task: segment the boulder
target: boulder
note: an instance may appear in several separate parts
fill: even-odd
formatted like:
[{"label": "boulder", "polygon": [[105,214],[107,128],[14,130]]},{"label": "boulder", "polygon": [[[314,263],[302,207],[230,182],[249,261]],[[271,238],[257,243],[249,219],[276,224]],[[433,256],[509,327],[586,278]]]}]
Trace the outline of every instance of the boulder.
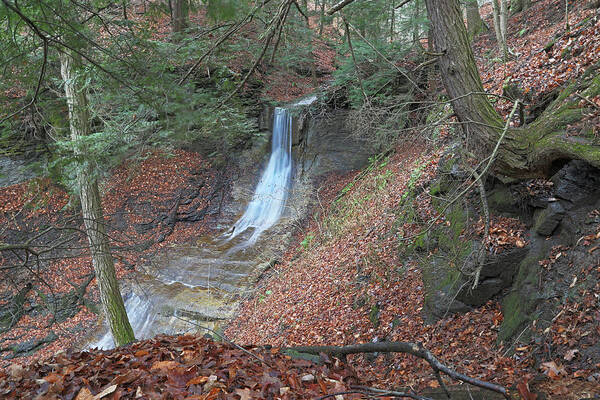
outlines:
[{"label": "boulder", "polygon": [[562,220],[566,212],[566,211],[560,202],[552,202],[544,209],[537,212],[535,216],[535,221],[533,230],[540,236],[551,236]]}]

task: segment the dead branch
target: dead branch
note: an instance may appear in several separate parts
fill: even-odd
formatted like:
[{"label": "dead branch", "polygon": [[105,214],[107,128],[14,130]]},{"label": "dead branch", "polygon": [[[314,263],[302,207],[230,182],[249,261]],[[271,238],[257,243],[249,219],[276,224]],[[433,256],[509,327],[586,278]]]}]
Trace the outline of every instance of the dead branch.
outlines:
[{"label": "dead branch", "polygon": [[291,6],[292,0],[284,0],[280,6],[277,15],[274,17],[275,25],[270,28],[261,52],[251,67],[242,80],[236,87],[235,89],[228,94],[226,98],[221,101],[215,108],[219,108],[229,101],[235,94],[241,90],[255,70],[263,58],[275,34],[285,21],[285,17],[290,6]]},{"label": "dead branch", "polygon": [[398,9],[402,7],[412,1],[413,0],[405,0],[403,1],[399,4],[395,6],[395,9]]},{"label": "dead branch", "polygon": [[187,79],[193,72],[213,51],[230,37],[236,32],[248,23],[260,9],[272,0],[264,0],[260,5],[255,7],[240,21],[232,27],[223,35],[216,41],[214,45],[209,48],[192,66],[180,80],[178,83],[180,85],[184,83]]},{"label": "dead branch", "polygon": [[326,12],[327,15],[331,15],[345,7],[353,2],[355,0],[343,0],[341,1],[333,6],[333,7]]},{"label": "dead branch", "polygon": [[484,231],[481,246],[478,252],[477,259],[477,267],[474,273],[474,279],[472,289],[474,289],[478,286],[480,275],[486,260],[486,243],[488,242],[490,225],[490,217],[489,210],[485,188],[484,181],[485,178],[483,174],[480,176],[476,170],[467,165],[466,168],[470,170],[471,174],[475,177],[476,182],[478,183],[484,221]]},{"label": "dead branch", "polygon": [[428,363],[435,373],[441,372],[455,380],[463,382],[504,395],[508,399],[510,399],[509,393],[504,387],[488,382],[477,379],[458,372],[443,364],[429,351],[423,347],[422,343],[398,342],[376,342],[342,346],[300,346],[281,349],[282,351],[290,353],[304,353],[318,355],[321,353],[328,355],[346,357],[344,356],[351,354],[383,352],[390,352],[410,354],[424,360]]},{"label": "dead branch", "polygon": [[414,393],[409,393],[387,390],[372,387],[362,386],[351,386],[351,388],[366,390],[364,391],[369,392],[377,393],[383,396],[391,396],[398,397],[403,398],[401,397],[409,398],[417,400],[432,400],[431,398],[420,396]]},{"label": "dead branch", "polygon": [[[505,124],[505,126],[501,134],[491,155],[481,162],[487,161],[487,163],[482,171],[480,175],[486,174],[493,163],[494,160],[500,146],[507,132],[511,122],[518,107],[521,102],[518,99],[514,104],[513,108]],[[477,182],[477,179],[470,184],[450,201],[446,204],[437,217],[433,219],[425,229],[417,234],[399,239],[402,240],[409,240],[430,230],[445,213],[451,205],[464,196]]]}]

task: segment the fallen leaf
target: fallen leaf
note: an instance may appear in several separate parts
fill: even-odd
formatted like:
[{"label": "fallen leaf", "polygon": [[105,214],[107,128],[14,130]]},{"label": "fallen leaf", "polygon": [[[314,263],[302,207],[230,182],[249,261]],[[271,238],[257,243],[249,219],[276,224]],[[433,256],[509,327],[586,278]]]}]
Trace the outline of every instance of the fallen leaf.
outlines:
[{"label": "fallen leaf", "polygon": [[171,369],[176,368],[180,364],[174,361],[159,361],[157,362],[156,362],[152,365],[151,370],[162,369]]},{"label": "fallen leaf", "polygon": [[252,397],[252,392],[249,388],[240,389],[239,388],[235,390],[235,395],[236,393],[239,397],[240,395],[240,400],[250,400],[254,397]]},{"label": "fallen leaf", "polygon": [[112,385],[105,389],[101,392],[96,395],[93,399],[96,400],[102,399],[104,397],[112,393],[117,389],[117,385]]},{"label": "fallen leaf", "polygon": [[80,390],[75,399],[76,400],[94,400],[94,397],[90,391],[90,390],[84,387]]},{"label": "fallen leaf", "polygon": [[186,384],[186,386],[189,386],[194,385],[203,384],[208,381],[209,378],[205,376],[199,376],[189,380]]},{"label": "fallen leaf", "polygon": [[574,358],[579,351],[580,350],[575,349],[571,349],[573,350],[570,350],[565,354],[564,358],[566,361],[570,361]]},{"label": "fallen leaf", "polygon": [[517,385],[517,389],[520,395],[523,400],[537,400],[537,394],[533,394],[529,389],[528,383],[524,380]]},{"label": "fallen leaf", "polygon": [[553,361],[549,362],[542,363],[541,369],[548,377],[552,379],[556,379],[560,378],[560,375],[564,375],[567,373],[566,372],[562,366],[558,365]]}]

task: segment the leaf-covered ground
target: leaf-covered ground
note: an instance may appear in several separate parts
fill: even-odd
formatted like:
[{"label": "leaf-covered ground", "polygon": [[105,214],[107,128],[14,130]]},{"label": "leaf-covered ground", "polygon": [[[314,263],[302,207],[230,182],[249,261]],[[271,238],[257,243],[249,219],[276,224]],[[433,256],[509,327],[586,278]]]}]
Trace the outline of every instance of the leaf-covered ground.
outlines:
[{"label": "leaf-covered ground", "polygon": [[57,398],[85,400],[98,399],[185,399],[189,400],[278,398],[282,399],[317,398],[325,394],[346,392],[351,384],[358,382],[352,369],[337,361],[326,358],[324,364],[319,365],[304,360],[292,359],[279,353],[278,349],[250,347],[244,349],[194,336],[158,336],[153,339],[139,342],[127,347],[104,352],[59,353],[26,369],[16,364],[0,372],[0,396],[4,399],[53,399]]},{"label": "leaf-covered ground", "polygon": [[[544,385],[546,391],[561,396],[599,392],[590,388],[600,384],[599,365],[590,365],[577,358],[579,345],[592,349],[600,334],[600,317],[597,299],[598,287],[582,293],[582,303],[565,305],[552,324],[550,344],[558,348],[558,354],[542,356],[547,363],[538,370],[534,369],[535,360],[530,351],[536,345],[519,347],[514,355],[508,347],[498,346],[496,333],[503,317],[499,304],[492,302],[472,312],[447,318],[433,325],[426,325],[422,319],[423,289],[421,273],[414,264],[396,258],[398,227],[394,225],[398,205],[411,182],[413,171],[422,168],[420,183],[435,172],[437,153],[413,144],[398,149],[387,166],[355,183],[354,175],[343,177],[335,176],[322,185],[326,208],[296,240],[296,247],[290,250],[271,278],[263,282],[258,294],[246,303],[226,333],[241,343],[285,345],[304,344],[344,344],[377,340],[421,341],[437,355],[461,371],[507,385],[520,383],[539,373],[554,379]],[[493,93],[501,94],[505,82],[517,84],[524,94],[534,100],[580,76],[598,59],[600,23],[595,10],[586,8],[584,2],[570,2],[569,32],[564,29],[564,1],[539,0],[531,9],[510,18],[509,47],[518,56],[505,63],[493,58],[498,54],[492,31],[476,40],[474,47],[484,86]],[[354,360],[357,371],[392,387],[407,385],[434,386],[438,384],[424,364],[406,356],[381,356],[375,359],[358,356]],[[526,245],[522,224],[514,220],[492,215],[489,243],[496,251]],[[429,218],[435,215],[425,195],[417,203],[418,212]],[[512,105],[507,100],[496,103],[499,111],[507,115]],[[597,266],[584,266],[581,274],[597,273]],[[333,201],[339,192],[348,192],[342,201]],[[403,226],[403,236],[410,236],[411,226]],[[489,24],[491,19],[489,6],[483,10]],[[475,233],[484,233],[481,221]],[[589,100],[600,106],[600,99]]]},{"label": "leaf-covered ground", "polygon": [[[424,290],[420,270],[415,263],[398,258],[398,229],[407,237],[415,233],[416,226],[396,226],[398,207],[409,188],[424,184],[435,174],[439,153],[431,153],[426,146],[412,143],[398,148],[389,161],[358,181],[349,175],[344,181],[333,177],[335,190],[353,186],[344,197],[331,203],[323,218],[313,220],[298,246],[288,252],[282,264],[275,266],[276,273],[258,289],[260,294],[246,303],[226,333],[236,342],[286,346],[304,344],[333,344],[338,345],[375,341],[419,341],[458,370],[483,379],[489,379],[505,384],[511,384],[528,364],[505,355],[503,349],[496,347],[496,331],[502,320],[499,304],[492,303],[472,312],[447,318],[433,325],[424,324],[422,314]],[[437,387],[437,382],[425,363],[408,356],[396,355],[375,358],[356,356],[353,361],[359,374],[393,387],[408,385]],[[418,211],[431,216],[435,215],[424,195],[416,201],[422,205]],[[327,182],[323,186],[331,193],[331,184]]]},{"label": "leaf-covered ground", "polygon": [[[285,346],[297,344],[345,344],[380,340],[421,341],[434,354],[460,372],[506,385],[517,385],[522,396],[528,395],[526,382],[537,373],[551,378],[538,386],[558,400],[598,395],[600,365],[587,365],[581,352],[598,346],[600,321],[599,286],[582,289],[580,302],[568,301],[558,312],[546,334],[547,343],[525,343],[513,352],[497,343],[497,330],[504,317],[498,303],[492,302],[469,313],[451,316],[431,325],[423,323],[423,280],[415,262],[398,259],[398,232],[409,238],[419,227],[396,224],[399,205],[404,201],[407,190],[427,183],[434,173],[442,150],[432,150],[428,145],[412,143],[400,146],[388,161],[380,161],[366,176],[356,173],[332,176],[321,185],[321,208],[270,275],[260,283],[256,296],[246,302],[226,333],[239,344]],[[260,349],[251,350],[276,367],[272,369],[237,349],[185,336],[177,338],[159,337],[118,351],[59,355],[23,371],[14,365],[0,374],[5,380],[0,390],[14,386],[51,393],[77,393],[84,388],[94,394],[108,389],[113,397],[132,397],[139,391],[151,398],[150,392],[173,391],[182,396],[248,398],[265,396],[271,390],[274,396],[307,398],[347,388],[345,379],[352,376],[387,387],[434,387],[439,385],[424,362],[403,355],[358,356],[348,357],[354,372],[335,364],[321,367],[293,361]],[[532,8],[509,19],[509,47],[517,56],[506,63],[499,63],[493,32],[480,36],[473,45],[485,88],[499,95],[505,82],[515,83],[532,101],[582,75],[599,57],[599,22],[594,10],[584,8],[584,2],[570,2],[570,32],[564,30],[564,0],[538,0]],[[170,200],[186,180],[177,181],[180,171],[202,167],[191,160],[179,169],[180,156],[170,159],[158,158],[137,176],[115,174],[115,186],[107,185],[107,212],[114,213],[127,207],[119,190],[135,189],[138,196],[150,196],[157,187]],[[261,77],[269,80],[269,97],[284,101],[307,93],[313,86],[312,78],[306,76],[293,87],[287,70]],[[490,243],[497,250],[527,244],[520,225],[511,220],[493,217]],[[3,191],[4,214],[18,212],[29,189],[20,185]],[[581,243],[592,254],[600,254],[600,226],[594,226]],[[202,228],[179,224],[163,244],[197,235]],[[556,248],[543,265],[549,272],[555,263],[570,258],[571,248]],[[426,220],[436,215],[425,192],[413,205]],[[52,215],[66,204],[67,198],[59,192],[45,191],[45,196],[55,196],[47,210]],[[600,275],[598,265],[572,266],[579,276]],[[316,55],[325,70],[331,70],[333,57],[325,47]],[[89,259],[85,270],[67,262],[58,269],[82,275],[89,271]],[[62,338],[39,354],[47,355],[73,342]],[[510,109],[510,102],[500,101],[495,105],[505,116]],[[24,329],[41,322],[24,319],[19,323]],[[135,241],[141,239],[133,228],[125,232]],[[78,317],[91,322],[95,317],[89,312]],[[44,337],[48,330],[39,328],[36,338]],[[491,26],[489,5],[485,7],[486,19]],[[304,375],[313,375],[314,380],[301,381]],[[481,223],[473,234],[483,234]],[[536,356],[540,361],[538,369],[533,368]],[[600,99],[587,99],[600,107]],[[119,275],[127,272],[119,262]]]}]

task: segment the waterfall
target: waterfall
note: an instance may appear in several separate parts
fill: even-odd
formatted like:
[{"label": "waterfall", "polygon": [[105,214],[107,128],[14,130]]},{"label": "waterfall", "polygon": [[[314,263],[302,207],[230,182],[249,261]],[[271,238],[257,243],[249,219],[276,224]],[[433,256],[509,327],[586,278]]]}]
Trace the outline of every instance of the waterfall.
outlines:
[{"label": "waterfall", "polygon": [[[235,306],[225,301],[222,292],[232,293],[238,288],[244,288],[243,280],[256,264],[253,256],[243,250],[255,243],[260,234],[275,224],[283,213],[291,185],[292,165],[291,147],[292,143],[292,116],[287,108],[275,108],[274,115],[271,155],[250,202],[244,213],[237,221],[226,239],[230,240],[248,230],[253,229],[249,239],[241,238],[241,243],[228,242],[221,237],[205,242],[200,248],[172,259],[163,260],[160,272],[145,280],[143,294],[131,293],[125,301],[126,310],[137,340],[151,337],[158,333],[175,333],[181,331],[181,322],[178,322],[177,311],[184,306],[181,299],[185,298],[194,309],[205,308],[201,313],[216,319],[230,318]],[[91,342],[88,346],[106,349],[114,347],[111,333],[106,329],[99,340]],[[289,106],[293,107],[310,105],[316,100],[317,96],[311,96]]]},{"label": "waterfall", "polygon": [[283,212],[288,195],[291,177],[292,165],[291,149],[292,117],[287,109],[277,107],[274,112],[272,146],[271,155],[267,166],[256,188],[252,199],[241,218],[235,223],[230,238],[235,237],[250,228],[254,228],[252,235],[248,240],[248,244],[254,243],[259,235],[277,222]]}]

